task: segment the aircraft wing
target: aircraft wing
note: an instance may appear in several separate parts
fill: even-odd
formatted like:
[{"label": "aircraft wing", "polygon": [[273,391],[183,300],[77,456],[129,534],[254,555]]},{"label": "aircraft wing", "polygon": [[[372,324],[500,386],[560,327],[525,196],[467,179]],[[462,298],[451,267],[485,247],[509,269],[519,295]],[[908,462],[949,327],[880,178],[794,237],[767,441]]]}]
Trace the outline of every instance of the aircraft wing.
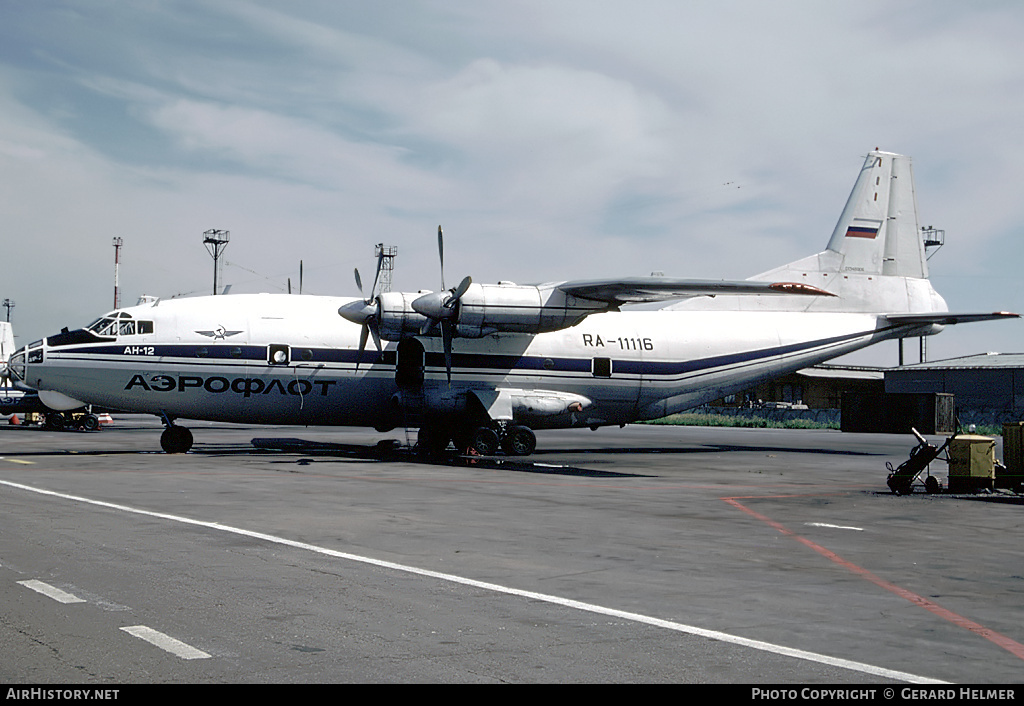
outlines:
[{"label": "aircraft wing", "polygon": [[660,277],[636,277],[616,280],[580,280],[563,282],[557,285],[557,289],[580,298],[605,302],[613,305],[656,302],[685,297],[727,295],[765,295],[788,294],[824,296],[836,296],[831,293],[808,284],[789,282],[775,282],[680,279]]},{"label": "aircraft wing", "polygon": [[934,312],[936,313],[902,314],[891,314],[884,317],[889,322],[895,324],[936,324],[945,325],[1014,318],[1020,318],[1019,314],[1008,312],[976,313]]}]

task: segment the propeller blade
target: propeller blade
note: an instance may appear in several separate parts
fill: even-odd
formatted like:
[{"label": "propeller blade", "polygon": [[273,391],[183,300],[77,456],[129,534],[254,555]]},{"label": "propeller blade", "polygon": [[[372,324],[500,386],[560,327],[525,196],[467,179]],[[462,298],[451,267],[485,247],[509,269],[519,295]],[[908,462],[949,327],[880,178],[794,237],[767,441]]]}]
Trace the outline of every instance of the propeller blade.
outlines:
[{"label": "propeller blade", "polygon": [[369,333],[369,326],[364,324],[361,329],[358,353],[355,369],[358,371]]},{"label": "propeller blade", "polygon": [[361,295],[363,292],[362,283],[358,268],[354,268],[355,281],[358,289]]},{"label": "propeller blade", "polygon": [[439,258],[441,270],[441,290],[445,289],[444,280],[444,259],[443,236],[440,224],[438,227],[438,244]]},{"label": "propeller blade", "polygon": [[355,369],[358,370],[361,362],[368,338],[372,337],[379,356],[383,356],[383,351],[376,318],[369,318],[362,326],[360,334],[358,353]]},{"label": "propeller blade", "polygon": [[449,306],[460,300],[472,283],[472,280],[470,276],[466,276],[460,283],[457,288],[453,292],[453,299],[449,301]]},{"label": "propeller blade", "polygon": [[377,319],[372,319],[367,322],[366,326],[371,334],[379,355],[383,358],[383,351],[378,326]]},{"label": "propeller blade", "polygon": [[452,356],[452,347],[453,337],[452,324],[447,320],[442,320],[440,324],[443,342],[447,380],[450,386],[451,380]]},{"label": "propeller blade", "polygon": [[374,280],[370,295],[371,299],[375,297],[376,293],[376,288],[382,268],[383,263],[384,259],[384,253],[382,247],[379,256]]}]

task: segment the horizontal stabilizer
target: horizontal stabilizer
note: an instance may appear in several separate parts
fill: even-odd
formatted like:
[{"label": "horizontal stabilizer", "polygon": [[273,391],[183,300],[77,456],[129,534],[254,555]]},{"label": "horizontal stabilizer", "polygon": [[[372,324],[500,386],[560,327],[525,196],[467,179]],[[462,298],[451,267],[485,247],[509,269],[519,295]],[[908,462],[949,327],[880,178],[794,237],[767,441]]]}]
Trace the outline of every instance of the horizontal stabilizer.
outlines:
[{"label": "horizontal stabilizer", "polygon": [[886,320],[893,324],[899,325],[904,324],[929,324],[950,325],[962,323],[1020,318],[1019,314],[1009,312],[975,313],[936,312],[932,313],[904,314],[885,315]]},{"label": "horizontal stabilizer", "polygon": [[557,289],[579,298],[616,304],[627,304],[657,302],[683,297],[729,295],[764,295],[787,294],[822,296],[836,296],[831,293],[811,285],[793,282],[772,282],[745,280],[739,281],[680,279],[658,277],[640,277],[617,280],[568,281],[557,285]]}]

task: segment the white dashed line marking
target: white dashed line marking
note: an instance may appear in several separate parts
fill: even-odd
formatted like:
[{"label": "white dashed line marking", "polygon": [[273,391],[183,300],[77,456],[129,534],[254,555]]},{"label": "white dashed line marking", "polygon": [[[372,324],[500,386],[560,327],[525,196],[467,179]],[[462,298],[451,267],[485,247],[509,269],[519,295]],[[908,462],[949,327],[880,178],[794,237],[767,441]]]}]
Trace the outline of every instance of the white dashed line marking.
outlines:
[{"label": "white dashed line marking", "polygon": [[121,627],[120,629],[138,638],[148,642],[180,658],[189,660],[211,658],[209,654],[165,634],[143,625]]},{"label": "white dashed line marking", "polygon": [[69,604],[74,603],[84,603],[85,600],[38,580],[17,581],[18,584],[26,587],[39,593],[47,596],[61,603]]},{"label": "white dashed line marking", "polygon": [[808,526],[818,527],[839,529],[857,531],[864,531],[863,528],[856,527],[852,526],[844,526],[832,524],[824,523],[812,522],[804,523]]}]

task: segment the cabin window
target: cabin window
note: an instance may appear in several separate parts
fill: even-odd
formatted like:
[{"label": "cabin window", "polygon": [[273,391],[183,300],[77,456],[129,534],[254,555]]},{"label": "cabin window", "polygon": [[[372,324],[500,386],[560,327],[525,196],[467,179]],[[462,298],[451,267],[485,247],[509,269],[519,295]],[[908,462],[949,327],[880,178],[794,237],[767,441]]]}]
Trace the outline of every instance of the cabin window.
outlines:
[{"label": "cabin window", "polygon": [[290,359],[289,346],[281,344],[272,344],[268,346],[268,363],[272,365],[287,365]]},{"label": "cabin window", "polygon": [[610,358],[602,358],[593,358],[592,370],[593,376],[596,377],[610,378],[612,375],[612,362]]}]

